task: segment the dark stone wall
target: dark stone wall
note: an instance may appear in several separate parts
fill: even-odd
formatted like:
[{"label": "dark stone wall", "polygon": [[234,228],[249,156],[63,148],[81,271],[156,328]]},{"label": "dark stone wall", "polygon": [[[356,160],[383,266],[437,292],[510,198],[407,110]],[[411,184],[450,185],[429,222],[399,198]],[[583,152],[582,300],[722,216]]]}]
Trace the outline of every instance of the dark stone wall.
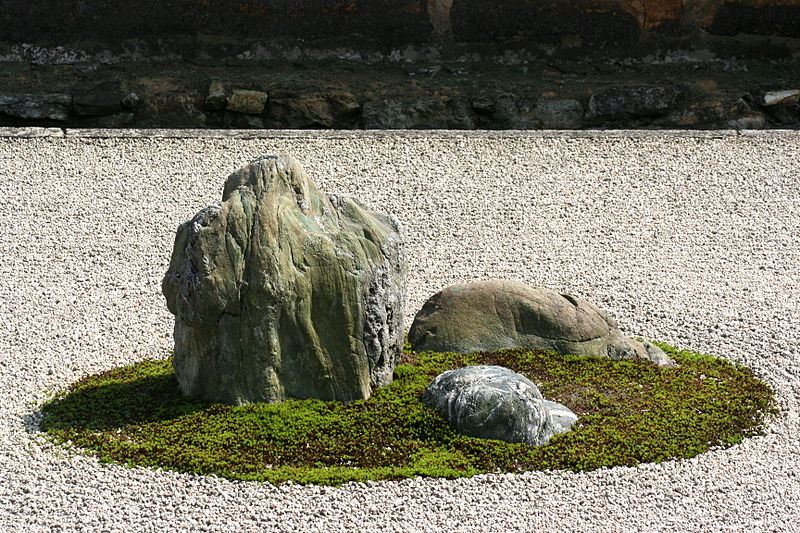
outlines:
[{"label": "dark stone wall", "polygon": [[721,35],[749,34],[778,36],[800,38],[800,3],[780,5],[767,5],[757,6],[739,2],[727,2],[721,6],[709,28],[710,33]]},{"label": "dark stone wall", "polygon": [[84,43],[113,49],[123,41],[135,39],[168,44],[149,47],[149,54],[168,52],[171,45],[184,58],[191,39],[219,39],[223,46],[235,46],[241,43],[286,41],[306,45],[337,43],[359,48],[372,46],[395,47],[433,43],[516,43],[533,45],[552,44],[594,48],[632,46],[644,42],[656,50],[658,36],[676,39],[690,48],[703,36],[730,36],[745,34],[767,37],[800,38],[800,0],[551,0],[140,0],[132,1],[102,0],[0,0],[0,45],[25,44],[79,48]]},{"label": "dark stone wall", "polygon": [[57,43],[67,41],[97,40],[113,42],[138,37],[206,34],[262,40],[285,37],[311,40],[338,37],[344,34],[355,34],[382,43],[418,43],[430,40],[431,32],[426,0],[142,0],[128,1],[106,0],[0,0],[0,41]]},{"label": "dark stone wall", "polygon": [[558,43],[565,34],[578,37],[587,45],[631,45],[641,37],[642,29],[638,21],[629,13],[622,10],[611,1],[605,10],[595,10],[590,3],[582,1],[536,0],[456,0],[451,11],[453,33],[456,41],[473,42],[520,40]]}]

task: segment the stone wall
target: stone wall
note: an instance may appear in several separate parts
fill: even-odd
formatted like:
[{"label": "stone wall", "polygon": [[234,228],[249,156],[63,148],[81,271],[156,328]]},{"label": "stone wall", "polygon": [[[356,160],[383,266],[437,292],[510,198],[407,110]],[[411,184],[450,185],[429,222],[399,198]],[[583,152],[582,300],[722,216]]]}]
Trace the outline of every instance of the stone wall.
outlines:
[{"label": "stone wall", "polygon": [[248,128],[423,129],[731,128],[800,128],[800,0],[137,0],[0,0],[0,126]]},{"label": "stone wall", "polygon": [[[131,3],[108,0],[0,0],[0,59],[25,59],[22,46],[46,51],[58,47],[77,52],[107,50],[108,55],[135,58],[183,57],[197,55],[198,48],[211,57],[236,56],[251,48],[254,42],[280,42],[294,46],[352,47],[356,49],[454,43],[498,43],[531,45],[562,49],[645,45],[651,47],[696,45],[708,36],[733,38],[738,35],[800,39],[800,0],[465,0],[139,0]],[[797,49],[796,43],[782,44]]]},{"label": "stone wall", "polygon": [[580,0],[572,1],[550,0],[497,0],[489,3],[492,9],[488,9],[484,0],[455,0],[451,13],[453,33],[457,40],[489,40],[519,38],[548,40],[566,35],[576,35],[587,43],[598,44],[614,43],[631,44],[653,34],[678,37],[691,41],[700,31],[715,35],[755,34],[767,36],[800,37],[800,0],[743,0],[739,2],[729,2],[725,0]]},{"label": "stone wall", "polygon": [[68,40],[99,40],[113,44],[125,39],[200,33],[204,34],[253,39],[289,38],[320,39],[335,37],[343,33],[358,33],[369,39],[387,43],[422,42],[430,39],[431,31],[424,0],[139,0],[131,2],[108,0],[1,0],[0,8],[0,41],[61,43]]}]

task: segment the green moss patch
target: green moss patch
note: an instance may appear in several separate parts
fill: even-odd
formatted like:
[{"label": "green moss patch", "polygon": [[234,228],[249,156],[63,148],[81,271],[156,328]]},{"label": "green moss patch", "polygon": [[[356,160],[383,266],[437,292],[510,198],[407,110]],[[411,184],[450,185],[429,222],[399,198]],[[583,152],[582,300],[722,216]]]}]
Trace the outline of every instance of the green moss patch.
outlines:
[{"label": "green moss patch", "polygon": [[[170,360],[146,361],[82,379],[43,406],[42,429],[60,443],[68,442],[97,454],[101,460],[163,468],[242,480],[331,484],[356,481],[427,476],[454,478],[489,472],[566,469],[576,471],[692,457],[713,447],[734,444],[762,430],[768,416],[777,412],[772,390],[747,369],[717,357],[679,350],[659,344],[681,366],[663,369],[644,362],[557,355],[541,351],[520,350],[467,354],[438,353],[406,354],[391,385],[377,390],[369,400],[343,403],[296,399],[276,404],[255,404],[235,407],[189,399],[180,395]],[[571,432],[555,436],[546,446],[534,447],[458,435],[435,411],[422,404],[420,395],[435,376],[445,370],[476,364],[498,364],[522,373],[538,385],[546,398],[565,404],[581,417]]]}]

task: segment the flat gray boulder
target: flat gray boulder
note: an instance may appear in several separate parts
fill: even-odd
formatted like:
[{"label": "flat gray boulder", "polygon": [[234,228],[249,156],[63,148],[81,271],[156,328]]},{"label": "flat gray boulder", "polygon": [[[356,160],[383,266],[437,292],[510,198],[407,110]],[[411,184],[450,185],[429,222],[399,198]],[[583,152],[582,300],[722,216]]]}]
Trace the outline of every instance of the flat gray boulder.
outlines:
[{"label": "flat gray boulder", "polygon": [[161,286],[169,309],[175,316],[174,366],[178,382],[184,394],[226,403],[276,402],[289,398],[313,398],[344,401],[367,398],[373,388],[389,384],[402,351],[406,267],[404,245],[398,220],[369,210],[356,200],[322,193],[297,162],[288,156],[262,157],[227,177],[221,202],[205,208],[178,229],[170,264]]},{"label": "flat gray boulder", "polygon": [[576,415],[563,405],[543,399],[539,390],[527,377],[500,366],[480,365],[451,370],[438,375],[424,393],[422,399],[425,404],[435,409],[460,433],[479,438],[492,439],[515,443],[522,442],[536,446],[546,444],[554,434],[567,432],[577,419]]},{"label": "flat gray boulder", "polygon": [[450,286],[429,298],[415,317],[409,332],[409,342],[415,351],[429,351],[467,353],[477,351],[493,351],[509,348],[536,348],[555,351],[562,354],[608,357],[615,359],[643,359],[661,366],[675,366],[674,362],[660,349],[649,342],[642,343],[624,336],[613,319],[605,312],[588,302],[570,295],[509,281],[484,281]]}]

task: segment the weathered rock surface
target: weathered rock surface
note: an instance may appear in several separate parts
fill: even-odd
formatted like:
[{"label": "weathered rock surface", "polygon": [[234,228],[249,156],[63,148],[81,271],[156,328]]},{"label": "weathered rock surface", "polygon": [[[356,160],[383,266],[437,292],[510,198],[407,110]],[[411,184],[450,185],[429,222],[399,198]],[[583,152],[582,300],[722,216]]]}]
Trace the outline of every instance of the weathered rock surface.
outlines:
[{"label": "weathered rock surface", "polygon": [[266,93],[259,91],[237,89],[232,91],[231,95],[227,100],[226,108],[230,111],[240,113],[257,115],[263,113],[269,96]]},{"label": "weathered rock surface", "polygon": [[590,96],[588,114],[589,118],[616,119],[621,119],[633,116],[657,116],[667,113],[672,107],[679,93],[677,89],[671,86],[623,86],[619,87],[609,87]]},{"label": "weathered rock surface", "polygon": [[543,403],[550,413],[553,424],[554,434],[562,433],[570,430],[575,422],[578,420],[578,416],[571,410],[562,404],[549,400],[543,399]]},{"label": "weathered rock surface", "polygon": [[583,107],[578,101],[571,99],[542,99],[537,104],[533,115],[539,122],[540,127],[547,129],[577,129],[581,127],[584,112]]},{"label": "weathered rock surface", "polygon": [[404,244],[397,219],[371,211],[355,200],[322,193],[295,160],[286,156],[260,158],[229,176],[225,184],[222,202],[207,207],[178,229],[170,265],[162,285],[169,309],[176,316],[174,366],[183,393],[225,403],[274,402],[292,397],[331,400],[351,400],[369,397],[372,389],[389,383],[402,350],[405,270]]},{"label": "weathered rock surface", "polygon": [[131,91],[121,98],[121,104],[124,109],[131,110],[136,109],[140,105],[141,101],[140,97],[134,92]]},{"label": "weathered rock surface", "polygon": [[0,113],[20,119],[39,119],[61,121],[66,121],[71,111],[72,101],[72,96],[64,94],[35,95],[25,94],[23,95],[0,95]]},{"label": "weathered rock surface", "polygon": [[787,125],[800,124],[800,104],[789,104],[787,105],[777,105],[766,108],[766,112],[773,123],[780,125]]},{"label": "weathered rock surface", "polygon": [[503,129],[535,129],[539,127],[539,121],[534,116],[535,102],[526,98],[514,98],[509,96],[505,96],[498,99],[493,106],[493,111],[490,120]]},{"label": "weathered rock surface", "polygon": [[[349,129],[357,128],[478,129],[701,128],[800,127],[800,102],[793,103],[800,84],[800,58],[778,62],[712,61],[702,54],[685,63],[668,55],[669,62],[637,63],[635,69],[604,62],[562,61],[503,64],[496,69],[478,59],[453,64],[441,58],[440,64],[377,63],[349,60],[344,64],[307,57],[301,61],[280,60],[265,70],[253,59],[220,70],[212,64],[114,65],[85,65],[68,69],[60,65],[25,66],[9,63],[0,82],[0,95],[14,100],[0,105],[0,126],[52,126],[53,115],[64,127],[227,128],[316,128]],[[38,88],[43,87],[65,103],[51,107],[56,113],[33,112],[32,104],[43,101]],[[96,87],[108,83],[121,100],[105,99]],[[508,61],[527,61],[521,51]],[[228,99],[237,88],[239,92],[228,110]],[[244,88],[259,93],[249,101]],[[68,103],[71,94],[77,104]]]},{"label": "weathered rock surface", "polygon": [[437,376],[423,394],[422,401],[438,411],[458,432],[474,437],[539,445],[547,443],[554,434],[568,431],[577,418],[569,409],[558,403],[544,400],[538,388],[526,377],[501,366],[479,365],[447,371]]},{"label": "weathered rock surface", "polygon": [[364,128],[369,129],[419,129],[423,128],[440,129],[475,129],[475,123],[469,113],[465,104],[458,100],[440,97],[424,97],[420,98],[394,98],[374,100],[363,105],[362,116]]},{"label": "weathered rock surface", "polygon": [[222,83],[219,79],[212,79],[209,83],[208,91],[205,100],[206,108],[213,111],[218,111],[223,110],[227,107],[228,101],[225,91],[224,85]]},{"label": "weathered rock surface", "polygon": [[763,129],[766,125],[766,118],[764,114],[759,112],[752,112],[743,116],[730,120],[728,124],[731,128],[739,130],[754,129]]},{"label": "weathered rock surface", "polygon": [[327,93],[307,94],[296,96],[285,95],[271,98],[269,108],[269,126],[278,128],[287,127],[291,129],[314,128],[352,127],[357,118],[361,107],[354,95],[347,91],[332,91]]},{"label": "weathered rock surface", "polygon": [[106,82],[91,87],[73,96],[73,109],[76,116],[100,116],[113,114],[122,111],[122,105],[121,101],[123,96],[119,83],[113,82]]},{"label": "weathered rock surface", "polygon": [[518,347],[551,350],[564,354],[609,357],[613,359],[645,359],[661,366],[675,366],[661,349],[650,343],[642,343],[624,336],[613,319],[606,313],[587,301],[569,295],[510,281],[484,281],[447,287],[427,300],[416,316],[409,332],[409,341],[414,351],[432,351],[466,353],[476,351],[488,351]]},{"label": "weathered rock surface", "polygon": [[[196,65],[172,62],[125,64],[84,64],[68,68],[62,65],[26,65],[7,63],[0,80],[0,126],[50,126],[57,119],[67,128],[289,128],[372,129],[395,128],[434,129],[663,129],[690,128],[707,129],[800,127],[800,101],[794,102],[800,83],[800,56],[778,62],[713,59],[712,52],[651,58],[630,68],[595,58],[590,62],[570,60],[534,61],[521,50],[508,56],[509,63],[481,55],[456,64],[442,57],[430,62],[417,52],[404,61],[375,62],[355,59],[333,63],[307,51],[301,60],[277,59],[265,70],[256,57],[221,68],[211,61]],[[53,112],[41,113],[44,97],[38,92],[42,86],[62,100],[47,105]],[[109,83],[122,102],[106,98],[96,88]],[[228,99],[237,88],[237,94],[229,110]],[[252,102],[242,88],[255,93]]]},{"label": "weathered rock surface", "polygon": [[764,106],[788,105],[800,103],[800,90],[794,89],[789,90],[771,91],[763,93],[762,102]]}]

